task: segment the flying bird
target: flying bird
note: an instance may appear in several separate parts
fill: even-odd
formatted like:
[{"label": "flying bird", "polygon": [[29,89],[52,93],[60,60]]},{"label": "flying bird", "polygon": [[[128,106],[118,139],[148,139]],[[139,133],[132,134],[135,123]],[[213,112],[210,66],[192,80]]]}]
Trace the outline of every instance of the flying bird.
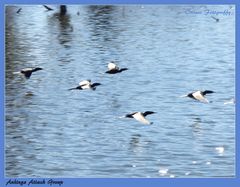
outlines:
[{"label": "flying bird", "polygon": [[113,61],[109,63],[108,66],[108,71],[104,72],[106,73],[111,74],[122,73],[120,72],[125,71],[129,69],[127,68],[122,68],[120,69]]},{"label": "flying bird", "polygon": [[151,111],[147,111],[143,113],[141,112],[135,112],[128,114],[122,117],[129,118],[133,118],[142,123],[148,125],[152,124],[152,122],[149,122],[145,117],[148,115],[156,113]]},{"label": "flying bird", "polygon": [[29,79],[31,77],[32,73],[40,70],[43,70],[43,68],[37,67],[35,68],[25,68],[23,69],[19,72],[14,72],[14,74],[19,74],[19,73],[24,75],[26,79]]},{"label": "flying bird", "polygon": [[188,97],[193,99],[196,100],[201,101],[199,102],[209,103],[209,102],[204,96],[207,94],[215,93],[216,92],[209,90],[201,91],[197,90],[199,91],[192,92],[186,95],[180,96],[183,97]]},{"label": "flying bird", "polygon": [[75,90],[73,89],[83,90],[88,89],[95,90],[97,86],[102,85],[99,83],[91,83],[91,80],[84,80],[82,81],[81,81],[77,87],[68,89],[69,90]]},{"label": "flying bird", "polygon": [[51,8],[46,5],[42,5],[48,10],[46,11],[50,11],[55,10]]},{"label": "flying bird", "polygon": [[217,18],[213,16],[210,16],[217,22],[219,22],[219,18]]},{"label": "flying bird", "polygon": [[21,12],[22,8],[19,8],[16,13],[19,14]]}]

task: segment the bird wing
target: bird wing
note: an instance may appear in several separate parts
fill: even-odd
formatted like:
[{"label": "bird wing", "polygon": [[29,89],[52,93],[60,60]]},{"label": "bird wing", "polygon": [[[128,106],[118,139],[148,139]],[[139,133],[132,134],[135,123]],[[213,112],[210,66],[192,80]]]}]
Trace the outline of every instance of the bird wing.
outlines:
[{"label": "bird wing", "polygon": [[21,70],[22,72],[31,71],[34,69],[32,68],[25,68]]},{"label": "bird wing", "polygon": [[30,71],[28,71],[24,73],[24,75],[28,80],[31,76],[32,72]]},{"label": "bird wing", "polygon": [[147,111],[143,113],[143,116],[146,117],[148,115],[156,113],[151,111]]},{"label": "bird wing", "polygon": [[209,103],[209,101],[202,95],[201,91],[196,91],[198,92],[195,92],[192,94],[195,99],[200,101],[203,102]]},{"label": "bird wing", "polygon": [[139,121],[144,124],[148,125],[152,124],[147,120],[145,119],[142,113],[138,112],[134,114],[133,117],[135,119],[138,121]]},{"label": "bird wing", "polygon": [[48,5],[42,5],[49,11],[53,10],[53,9],[47,6]]},{"label": "bird wing", "polygon": [[210,90],[206,90],[201,93],[204,95],[213,93],[215,92]]},{"label": "bird wing", "polygon": [[108,64],[108,69],[111,70],[118,69],[118,66],[115,64],[111,62]]},{"label": "bird wing", "polygon": [[95,87],[101,85],[101,83],[94,83],[90,86]]},{"label": "bird wing", "polygon": [[19,8],[16,13],[20,13],[22,9],[23,8]]}]

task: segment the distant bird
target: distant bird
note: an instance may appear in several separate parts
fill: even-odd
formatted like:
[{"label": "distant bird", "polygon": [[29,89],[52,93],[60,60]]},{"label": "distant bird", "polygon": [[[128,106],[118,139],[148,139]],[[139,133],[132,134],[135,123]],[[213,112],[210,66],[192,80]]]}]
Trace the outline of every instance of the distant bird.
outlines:
[{"label": "distant bird", "polygon": [[224,147],[216,147],[215,149],[217,153],[221,154],[224,153]]},{"label": "distant bird", "polygon": [[235,104],[235,99],[233,97],[231,100],[224,102],[224,105],[231,104]]},{"label": "distant bird", "polygon": [[22,8],[19,8],[16,13],[19,14],[21,12]]},{"label": "distant bird", "polygon": [[120,69],[113,61],[109,63],[108,66],[108,71],[104,72],[106,73],[111,74],[121,73],[120,72],[128,70],[128,68],[122,68]]},{"label": "distant bird", "polygon": [[219,18],[217,18],[213,16],[210,16],[217,22],[219,22]]},{"label": "distant bird", "polygon": [[82,81],[78,84],[80,85],[74,88],[70,88],[69,90],[73,90],[76,89],[81,90],[90,89],[95,90],[97,86],[102,85],[99,83],[93,83],[92,85],[91,80],[86,80]]},{"label": "distant bird", "polygon": [[31,77],[32,73],[40,70],[43,70],[43,68],[37,67],[35,68],[27,68],[23,69],[19,72],[14,72],[14,74],[19,74],[19,73],[24,75],[26,79],[29,79]]},{"label": "distant bird", "polygon": [[183,97],[188,97],[202,102],[209,103],[209,102],[204,96],[207,94],[215,93],[214,91],[206,90],[204,91],[198,91],[192,92],[186,95],[180,96]]},{"label": "distant bird", "polygon": [[147,111],[143,113],[141,112],[135,112],[128,114],[122,117],[129,118],[133,118],[142,123],[148,125],[152,124],[152,122],[149,122],[145,117],[150,114],[154,114],[156,112],[149,111]]},{"label": "distant bird", "polygon": [[49,11],[55,10],[51,8],[46,5],[42,5]]}]

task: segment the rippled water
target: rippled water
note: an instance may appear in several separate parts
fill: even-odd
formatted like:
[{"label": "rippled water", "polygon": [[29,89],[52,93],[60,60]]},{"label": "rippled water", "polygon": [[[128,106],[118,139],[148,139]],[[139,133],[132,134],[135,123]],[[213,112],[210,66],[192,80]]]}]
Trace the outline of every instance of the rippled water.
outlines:
[{"label": "rippled water", "polygon": [[[51,6],[56,10],[47,12],[43,6],[22,6],[21,13],[16,13],[20,6],[6,6],[6,44],[5,137],[5,176],[10,177],[202,177],[235,177],[235,108],[234,104],[224,105],[224,102],[234,98],[235,86],[235,9],[231,6],[182,6],[166,5],[152,6],[148,5],[110,6],[68,6],[68,15],[59,16],[57,6]],[[145,111],[148,110],[158,112],[146,118],[154,124],[149,126],[143,125],[133,119],[120,119],[119,117],[134,111]],[[206,96],[212,102],[208,104],[197,102],[189,98],[178,97],[197,89],[213,90],[217,93]],[[103,83],[94,91],[67,90],[85,79]],[[29,80],[12,73],[24,68],[38,66],[45,70],[35,72]],[[130,70],[114,75],[105,74],[108,62],[115,60],[120,67],[126,67]],[[220,11],[229,10],[232,15],[217,15],[218,23],[211,15],[195,14],[194,11],[203,11],[207,9]]]}]

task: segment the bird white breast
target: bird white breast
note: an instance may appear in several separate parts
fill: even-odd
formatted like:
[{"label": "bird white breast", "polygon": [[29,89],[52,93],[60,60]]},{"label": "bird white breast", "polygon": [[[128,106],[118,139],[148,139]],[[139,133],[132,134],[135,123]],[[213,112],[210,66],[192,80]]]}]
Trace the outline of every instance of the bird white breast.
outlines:
[{"label": "bird white breast", "polygon": [[138,112],[133,115],[134,120],[135,118],[136,120],[148,125],[151,123],[147,120],[145,118],[142,114],[143,113]]},{"label": "bird white breast", "polygon": [[25,72],[26,71],[32,71],[34,69],[32,68],[26,68],[21,70]]},{"label": "bird white breast", "polygon": [[80,85],[82,89],[89,89],[91,86],[91,81],[89,80],[85,80],[83,81],[82,81],[78,84]]},{"label": "bird white breast", "polygon": [[80,87],[83,89],[90,89],[92,87],[89,85],[84,85]]},{"label": "bird white breast", "polygon": [[198,100],[204,102],[208,102],[206,103],[210,102],[202,95],[201,91],[197,91],[192,94],[194,98]]},{"label": "bird white breast", "polygon": [[109,70],[118,69],[118,66],[115,64],[110,62],[108,65],[108,68]]}]

